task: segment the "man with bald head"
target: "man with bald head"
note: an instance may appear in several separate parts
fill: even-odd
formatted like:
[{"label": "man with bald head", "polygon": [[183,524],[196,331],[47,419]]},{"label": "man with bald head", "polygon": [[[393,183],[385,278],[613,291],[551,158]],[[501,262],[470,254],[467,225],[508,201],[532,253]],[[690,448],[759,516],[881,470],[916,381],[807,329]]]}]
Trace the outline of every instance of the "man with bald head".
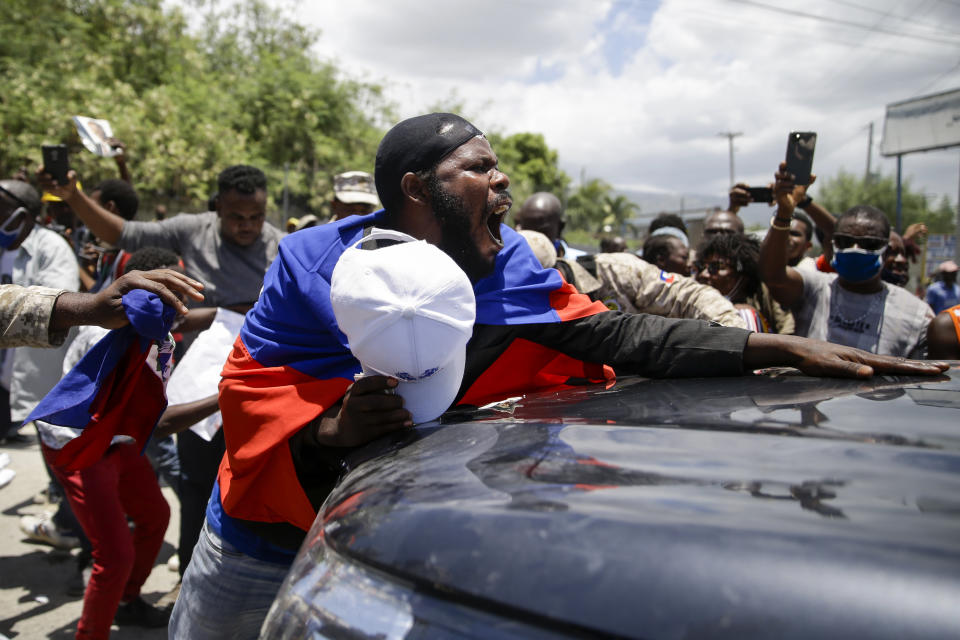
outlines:
[{"label": "man with bald head", "polygon": [[334,315],[330,293],[334,269],[347,251],[379,249],[373,228],[397,231],[440,248],[459,266],[473,285],[477,317],[466,350],[461,384],[453,403],[474,406],[538,390],[557,390],[586,382],[610,382],[617,370],[652,376],[739,375],[754,368],[789,362],[813,373],[862,376],[886,369],[938,373],[947,365],[896,361],[806,341],[717,326],[704,322],[615,312],[579,293],[554,270],[542,268],[523,236],[501,223],[510,207],[509,178],[499,169],[497,157],[481,130],[455,114],[433,113],[401,121],[383,137],[376,156],[375,183],[384,210],[300,231],[285,238],[223,370],[219,399],[227,451],[208,505],[206,525],[185,575],[170,625],[171,638],[255,638],[272,601],[322,502],[338,480],[345,458],[352,448],[414,425],[396,376],[365,375]]},{"label": "man with bald head", "polygon": [[704,238],[709,239],[716,235],[723,233],[728,234],[738,233],[743,234],[745,229],[743,222],[736,214],[729,211],[717,211],[707,215],[704,222],[704,229],[703,234]]},{"label": "man with bald head", "polygon": [[588,254],[584,251],[571,247],[563,240],[562,235],[565,224],[562,202],[550,192],[537,192],[530,196],[523,204],[520,210],[515,217],[515,227],[519,230],[535,231],[543,234],[555,245],[558,257],[572,260]]}]

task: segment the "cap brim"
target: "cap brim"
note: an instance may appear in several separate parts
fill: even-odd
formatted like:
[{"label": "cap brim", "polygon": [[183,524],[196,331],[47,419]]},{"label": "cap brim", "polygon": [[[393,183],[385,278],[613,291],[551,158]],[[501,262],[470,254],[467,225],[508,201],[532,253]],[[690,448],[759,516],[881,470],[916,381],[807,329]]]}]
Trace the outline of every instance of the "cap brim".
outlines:
[{"label": "cap brim", "polygon": [[444,413],[452,404],[456,398],[464,375],[466,348],[465,344],[442,369],[427,379],[415,382],[398,381],[397,393],[404,399],[404,408],[411,413],[414,424],[420,424],[434,420]]},{"label": "cap brim", "polygon": [[363,203],[369,204],[375,206],[379,206],[379,201],[376,195],[367,192],[349,191],[341,191],[339,192],[335,192],[335,197],[341,202],[346,204]]}]

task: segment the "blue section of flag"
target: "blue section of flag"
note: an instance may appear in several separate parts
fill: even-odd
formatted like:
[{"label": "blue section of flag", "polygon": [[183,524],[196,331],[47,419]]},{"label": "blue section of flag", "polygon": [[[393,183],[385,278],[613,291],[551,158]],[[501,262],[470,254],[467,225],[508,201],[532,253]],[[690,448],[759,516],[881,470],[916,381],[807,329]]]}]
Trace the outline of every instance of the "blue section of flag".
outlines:
[{"label": "blue section of flag", "polygon": [[524,238],[506,225],[501,225],[500,229],[504,247],[497,255],[494,272],[474,285],[477,307],[476,324],[505,325],[560,322],[560,318],[551,306],[550,294],[562,286],[563,281],[557,269],[544,269]]},{"label": "blue section of flag", "polygon": [[[262,367],[289,366],[303,373],[320,379],[339,378],[351,379],[361,368],[350,352],[346,336],[338,328],[330,300],[330,285],[333,269],[343,252],[362,238],[364,227],[382,224],[386,212],[382,210],[366,216],[352,216],[336,222],[309,228],[287,236],[280,242],[278,256],[265,275],[263,291],[255,307],[247,314],[240,336],[251,357]],[[556,270],[542,268],[523,237],[504,225],[500,225],[505,247],[497,256],[494,274],[476,283],[477,323],[499,325],[528,323],[559,322],[559,316],[550,306],[550,293],[562,285],[562,279]]]},{"label": "blue section of flag", "polygon": [[[90,406],[102,390],[101,386],[128,353],[132,344],[139,343],[140,348],[136,351],[145,354],[153,340],[161,341],[167,337],[175,315],[174,309],[163,304],[159,297],[138,288],[123,295],[122,303],[130,324],[107,334],[79,361],[41,401],[24,422],[41,420],[57,425],[85,429],[90,419]],[[121,379],[114,384],[124,384]]]}]

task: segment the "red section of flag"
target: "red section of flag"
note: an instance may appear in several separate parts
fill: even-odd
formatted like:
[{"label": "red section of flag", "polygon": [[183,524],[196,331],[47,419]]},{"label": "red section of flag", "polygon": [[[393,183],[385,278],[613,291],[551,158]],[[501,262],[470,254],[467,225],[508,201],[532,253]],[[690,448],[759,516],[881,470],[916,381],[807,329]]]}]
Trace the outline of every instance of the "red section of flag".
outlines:
[{"label": "red section of flag", "polygon": [[522,339],[516,339],[507,349],[470,387],[459,403],[480,406],[495,401],[531,392],[569,388],[568,381],[574,377],[581,385],[584,380],[597,383],[612,381],[615,377],[612,368],[600,364],[583,362],[541,345]]},{"label": "red section of flag", "polygon": [[167,405],[163,382],[146,360],[151,344],[147,343],[145,349],[141,348],[141,340],[133,340],[117,365],[101,383],[96,395],[90,406],[90,419],[80,435],[69,442],[57,453],[55,463],[68,471],[76,471],[88,467],[103,456],[115,435],[126,435],[134,438],[140,448],[145,446],[159,418]]},{"label": "red section of flag", "polygon": [[609,311],[605,305],[598,301],[593,301],[586,295],[579,293],[574,286],[564,281],[562,286],[550,293],[550,305],[557,313],[561,321],[569,321]]},{"label": "red section of flag", "polygon": [[288,522],[308,531],[316,514],[298,480],[287,440],[305,425],[340,400],[352,381],[342,378],[319,380],[286,366],[264,367],[251,357],[242,341],[238,338],[222,372],[220,395],[227,452],[221,464],[219,478],[223,508],[230,517],[261,522]]}]

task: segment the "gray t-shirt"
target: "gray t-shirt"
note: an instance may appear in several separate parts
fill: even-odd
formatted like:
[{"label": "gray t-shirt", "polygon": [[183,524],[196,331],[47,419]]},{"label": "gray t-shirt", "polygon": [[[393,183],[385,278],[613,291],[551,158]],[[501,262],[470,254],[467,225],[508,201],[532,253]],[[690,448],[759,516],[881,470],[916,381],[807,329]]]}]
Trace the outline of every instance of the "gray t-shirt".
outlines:
[{"label": "gray t-shirt", "polygon": [[797,335],[858,348],[877,354],[921,358],[926,357],[926,337],[928,325],[933,316],[930,306],[903,289],[884,282],[882,291],[871,294],[860,294],[851,292],[838,285],[837,274],[828,274],[817,271],[798,270],[803,279],[803,297],[794,311]]},{"label": "gray t-shirt", "polygon": [[218,215],[214,212],[196,214],[182,213],[172,218],[158,222],[145,222],[129,221],[125,223],[118,244],[125,251],[134,251],[142,247],[153,246],[174,250],[182,256],[186,274],[205,284],[203,306],[224,306],[255,302],[259,296],[266,270],[277,254],[279,241],[285,234],[265,221],[260,236],[251,246],[242,247],[226,241],[221,236]]}]

